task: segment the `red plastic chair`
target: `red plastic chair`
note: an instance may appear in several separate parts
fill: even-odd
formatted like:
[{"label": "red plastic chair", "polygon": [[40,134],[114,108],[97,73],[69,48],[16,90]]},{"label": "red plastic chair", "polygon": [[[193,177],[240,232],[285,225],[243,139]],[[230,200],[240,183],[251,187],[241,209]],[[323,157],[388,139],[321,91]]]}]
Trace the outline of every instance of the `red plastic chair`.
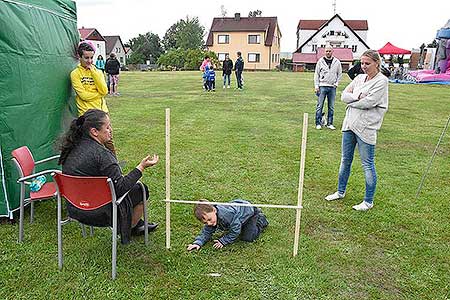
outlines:
[{"label": "red plastic chair", "polygon": [[[125,197],[127,193],[117,200],[114,187],[111,179],[106,177],[96,177],[74,176],[58,173],[52,174],[56,186],[58,209],[57,213],[58,219],[58,263],[59,269],[62,269],[63,263],[62,238],[62,225],[68,224],[68,221],[76,221],[82,223],[69,217],[68,220],[62,220],[62,203],[61,199],[64,198],[73,205],[79,209],[88,211],[93,210],[112,203],[113,214],[112,219],[112,279],[116,279],[117,243],[117,207]],[[147,200],[145,196],[145,191],[142,183],[138,181],[143,191],[144,216],[145,230],[145,245],[149,244],[148,243]]]},{"label": "red plastic chair", "polygon": [[24,206],[31,202],[30,217],[30,223],[33,223],[34,215],[34,201],[38,201],[53,198],[56,196],[56,190],[54,184],[50,182],[46,182],[39,191],[35,192],[30,191],[30,197],[25,199],[26,186],[30,184],[30,180],[38,176],[60,171],[56,170],[47,170],[35,173],[35,166],[39,164],[47,162],[59,158],[59,155],[54,156],[41,160],[35,162],[31,153],[27,146],[23,146],[12,151],[13,161],[18,171],[20,177],[17,181],[20,185],[20,207],[19,230],[19,242],[23,242],[24,230]]}]

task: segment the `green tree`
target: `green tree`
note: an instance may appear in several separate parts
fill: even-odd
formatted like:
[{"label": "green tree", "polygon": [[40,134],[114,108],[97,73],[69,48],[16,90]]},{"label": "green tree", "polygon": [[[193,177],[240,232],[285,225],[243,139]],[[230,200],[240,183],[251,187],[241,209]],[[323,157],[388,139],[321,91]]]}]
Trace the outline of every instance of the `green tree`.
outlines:
[{"label": "green tree", "polygon": [[132,53],[128,62],[132,64],[141,63],[145,63],[148,59],[152,63],[156,62],[163,52],[162,46],[161,45],[161,41],[158,35],[148,32],[143,35],[141,34],[137,37],[133,38],[128,42],[133,52]]},{"label": "green tree", "polygon": [[183,70],[198,70],[205,56],[208,55],[211,59],[214,65],[218,67],[218,60],[217,55],[213,52],[209,51],[205,51],[198,49],[183,49],[179,48],[177,49],[173,49],[162,55],[160,57],[158,60],[158,64],[164,68],[170,69]]},{"label": "green tree", "polygon": [[187,17],[185,20],[181,19],[176,23],[171,26],[166,32],[162,42],[166,51],[179,48],[184,49],[202,49],[204,45],[205,28],[200,24],[198,17],[191,18]]}]

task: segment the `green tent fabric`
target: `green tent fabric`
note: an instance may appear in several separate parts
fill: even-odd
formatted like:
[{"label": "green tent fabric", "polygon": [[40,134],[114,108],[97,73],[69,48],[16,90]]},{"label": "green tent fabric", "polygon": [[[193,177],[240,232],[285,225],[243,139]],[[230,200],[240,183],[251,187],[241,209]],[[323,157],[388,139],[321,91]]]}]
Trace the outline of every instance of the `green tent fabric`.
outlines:
[{"label": "green tent fabric", "polygon": [[65,123],[76,111],[70,81],[70,72],[76,65],[75,51],[79,40],[77,27],[75,2],[70,0],[0,0],[0,152],[0,175],[0,216],[12,217],[12,212],[19,207],[19,188],[16,182],[18,175],[11,161],[11,151],[23,145],[28,145],[36,161],[57,153],[55,142],[60,135]]}]

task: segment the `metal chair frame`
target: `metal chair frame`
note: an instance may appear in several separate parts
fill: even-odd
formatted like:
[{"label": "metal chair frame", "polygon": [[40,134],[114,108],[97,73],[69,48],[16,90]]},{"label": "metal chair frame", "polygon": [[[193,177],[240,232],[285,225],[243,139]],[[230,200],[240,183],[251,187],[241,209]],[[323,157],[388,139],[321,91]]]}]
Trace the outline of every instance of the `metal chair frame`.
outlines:
[{"label": "metal chair frame", "polygon": [[[35,166],[44,163],[57,159],[61,156],[59,155],[52,156],[38,161],[34,161],[33,155],[26,145],[16,149],[12,153],[13,157],[12,160],[19,174],[19,178],[16,182],[20,184],[20,195],[19,218],[19,234],[18,241],[22,243],[24,236],[24,206],[30,204],[30,223],[33,223],[34,219],[34,202],[53,198],[56,196],[56,192],[51,195],[46,195],[45,197],[39,198],[25,197],[25,192],[26,186],[31,184],[30,180],[38,176],[43,175],[50,174],[54,172],[61,172],[58,170],[46,170],[36,173],[35,172]],[[26,161],[26,163],[31,163],[33,166],[31,173],[24,171],[24,169],[20,162],[20,158],[16,156],[16,151],[24,151],[24,150],[28,151],[32,161]],[[44,184],[51,184],[49,181]]]},{"label": "metal chair frame", "polygon": [[[63,264],[62,226],[72,221],[75,221],[82,224],[83,236],[85,236],[85,232],[84,225],[87,225],[91,227],[91,237],[93,234],[93,226],[88,225],[70,217],[66,220],[62,220],[62,198],[64,198],[71,203],[74,204],[70,198],[72,195],[67,195],[63,192],[61,193],[61,185],[65,185],[61,182],[61,178],[70,177],[77,180],[84,181],[94,178],[97,179],[101,178],[105,180],[105,184],[107,184],[111,195],[111,199],[98,206],[98,208],[108,204],[112,202],[112,208],[113,214],[112,219],[112,279],[115,280],[117,273],[117,224],[118,226],[117,217],[117,207],[123,200],[127,196],[128,192],[118,199],[117,199],[114,186],[112,180],[106,177],[92,177],[72,176],[54,172],[56,173],[52,173],[57,192],[57,215],[58,245],[58,266],[61,271]],[[147,208],[147,200],[145,196],[145,190],[143,185],[139,180],[138,183],[141,187],[143,192],[144,216],[144,224],[145,228],[144,235],[145,245],[148,245],[148,231]],[[89,200],[82,200],[88,204]],[[77,208],[84,209],[79,207]]]}]

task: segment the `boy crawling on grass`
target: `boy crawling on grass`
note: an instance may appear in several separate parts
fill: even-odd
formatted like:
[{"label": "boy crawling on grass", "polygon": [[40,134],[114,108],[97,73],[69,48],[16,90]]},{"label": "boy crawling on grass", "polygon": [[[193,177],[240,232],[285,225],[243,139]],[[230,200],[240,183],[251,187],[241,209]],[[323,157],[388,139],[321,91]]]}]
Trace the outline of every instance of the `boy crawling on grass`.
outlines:
[{"label": "boy crawling on grass", "polygon": [[[251,242],[257,239],[261,233],[269,224],[265,216],[259,208],[251,206],[238,206],[216,205],[209,204],[206,202],[201,204],[197,204],[194,209],[194,214],[198,220],[205,224],[202,230],[193,243],[187,246],[187,250],[189,251],[198,249],[211,239],[214,232],[218,229],[227,232],[217,240],[214,240],[214,248],[219,249],[234,242],[238,238],[244,241]],[[235,199],[230,203],[237,203],[250,204],[250,202],[239,199]]]}]

